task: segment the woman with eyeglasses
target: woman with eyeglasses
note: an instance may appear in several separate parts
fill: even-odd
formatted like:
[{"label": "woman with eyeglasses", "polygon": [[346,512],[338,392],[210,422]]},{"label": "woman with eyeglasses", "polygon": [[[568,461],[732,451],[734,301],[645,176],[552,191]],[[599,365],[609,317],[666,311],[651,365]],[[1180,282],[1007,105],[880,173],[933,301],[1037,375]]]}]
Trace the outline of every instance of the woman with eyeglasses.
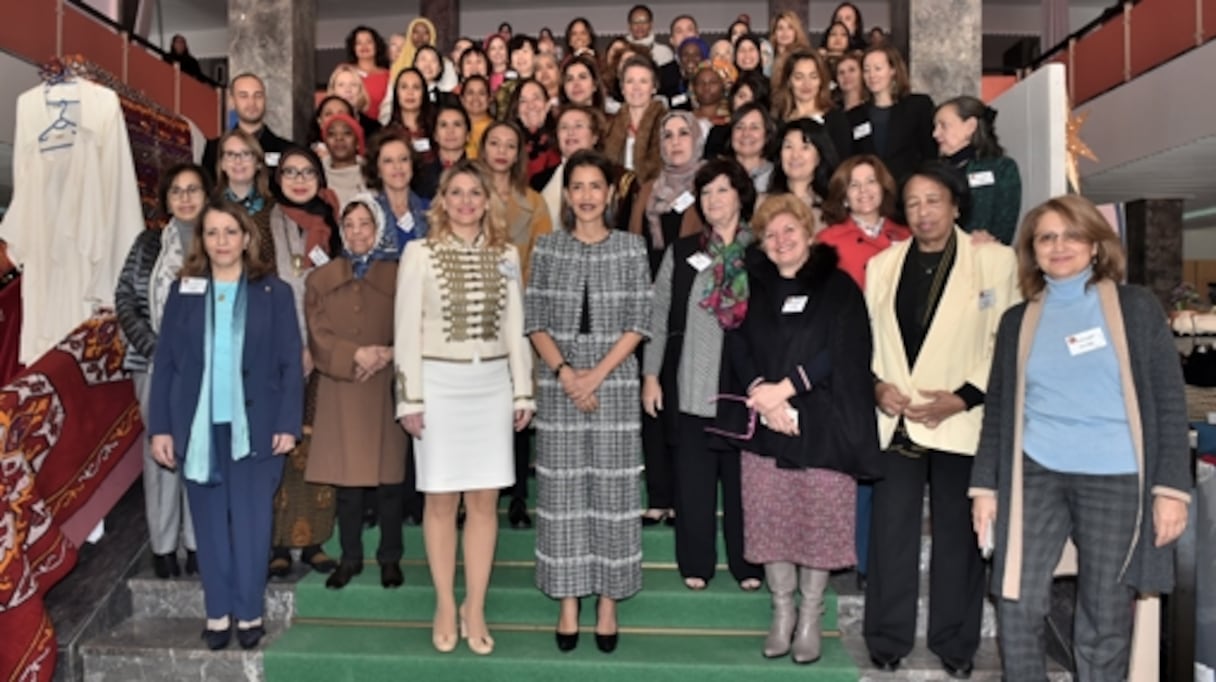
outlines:
[{"label": "woman with eyeglasses", "polygon": [[278,200],[271,212],[270,227],[274,243],[275,267],[278,277],[291,287],[295,301],[301,344],[303,348],[302,364],[307,377],[304,408],[304,436],[290,454],[275,500],[275,516],[269,572],[272,577],[287,577],[292,564],[291,548],[300,548],[302,562],[318,572],[329,573],[336,565],[320,546],[331,536],[334,525],[334,493],[331,487],[306,482],[304,477],[310,453],[317,398],[317,383],[313,376],[314,362],[307,346],[304,304],[306,278],[339,251],[341,242],[337,219],[339,199],[328,187],[321,162],[310,149],[293,148],[283,153],[276,171],[275,188]]},{"label": "woman with eyeglasses", "polygon": [[231,130],[220,137],[217,146],[219,153],[216,171],[217,183],[214,191],[217,196],[242,206],[253,221],[253,235],[258,244],[260,253],[271,262],[275,261],[274,244],[269,225],[271,212],[274,205],[274,195],[270,189],[269,172],[265,163],[263,150],[257,138],[238,127]]},{"label": "woman with eyeglasses", "polygon": [[[131,372],[143,421],[148,421],[151,362],[154,355],[168,293],[189,250],[195,227],[212,188],[202,167],[183,163],[171,168],[163,175],[159,194],[161,211],[170,219],[162,229],[145,229],[134,242],[123,267],[115,293],[116,316],[127,346],[122,366]],[[195,536],[183,481],[177,472],[161,465],[153,458],[150,445],[145,441],[143,476],[145,507],[155,575],[162,579],[179,576],[182,570],[178,561],[179,545],[186,549],[185,574],[194,575],[198,570]]]},{"label": "woman with eyeglasses", "polygon": [[[868,315],[860,288],[838,268],[835,248],[812,244],[816,218],[804,201],[788,193],[767,197],[750,222],[763,250],[747,261],[748,302],[742,325],[726,334],[725,351],[729,369],[727,392],[745,401],[720,400],[718,416],[723,432],[731,434],[741,448],[741,474],[745,559],[764,565],[773,611],[771,627],[762,651],[769,658],[792,655],[794,662],[808,664],[820,658],[820,624],[829,572],[856,564],[853,532],[856,477],[874,475],[877,443]],[[801,592],[801,602],[795,610],[794,592]]]}]

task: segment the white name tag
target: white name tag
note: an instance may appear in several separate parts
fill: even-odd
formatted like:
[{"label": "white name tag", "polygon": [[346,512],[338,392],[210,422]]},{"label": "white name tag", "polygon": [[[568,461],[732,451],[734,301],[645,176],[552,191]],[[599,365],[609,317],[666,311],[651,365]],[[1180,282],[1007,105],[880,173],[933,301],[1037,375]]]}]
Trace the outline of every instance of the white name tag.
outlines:
[{"label": "white name tag", "polygon": [[279,152],[268,152],[264,154],[264,161],[267,167],[278,167],[281,155]]},{"label": "white name tag", "polygon": [[317,244],[309,253],[309,258],[315,267],[319,267],[328,263],[330,259],[323,249]]},{"label": "white name tag", "polygon": [[992,307],[995,303],[995,290],[990,288],[991,289],[986,289],[980,292],[979,301],[979,310],[985,310]]},{"label": "white name tag", "polygon": [[414,230],[415,226],[415,222],[411,213],[407,212],[402,217],[397,220],[397,225],[400,230],[408,234]]},{"label": "white name tag", "polygon": [[1103,332],[1100,327],[1097,327],[1072,335],[1066,338],[1066,342],[1071,356],[1077,356],[1106,347],[1107,343]]},{"label": "white name tag", "polygon": [[429,152],[431,148],[430,139],[424,138],[422,139],[414,140],[412,144],[414,150],[422,153]]},{"label": "white name tag", "polygon": [[683,105],[688,102],[688,98],[687,94],[682,94],[676,95],[670,99],[670,107],[675,107]]},{"label": "white name tag", "polygon": [[677,213],[681,214],[694,204],[695,200],[691,192],[685,191],[673,202],[672,209]]},{"label": "white name tag", "polygon": [[870,122],[865,122],[858,125],[853,128],[853,139],[856,140],[870,136],[872,133],[872,126]]},{"label": "white name tag", "polygon": [[712,264],[712,258],[703,252],[699,252],[687,258],[687,263],[698,272],[703,271]]},{"label": "white name tag", "polygon": [[208,280],[204,278],[192,277],[187,277],[182,280],[179,289],[180,293],[184,295],[199,295],[204,294],[207,290]]},{"label": "white name tag", "polygon": [[996,181],[992,171],[979,171],[968,174],[968,179],[970,188],[975,188],[993,185]]},{"label": "white name tag", "polygon": [[795,295],[787,297],[783,304],[782,311],[783,314],[797,314],[803,312],[808,301],[808,296],[804,295]]},{"label": "white name tag", "polygon": [[507,70],[504,74],[505,79],[519,79],[519,73],[514,70]]}]

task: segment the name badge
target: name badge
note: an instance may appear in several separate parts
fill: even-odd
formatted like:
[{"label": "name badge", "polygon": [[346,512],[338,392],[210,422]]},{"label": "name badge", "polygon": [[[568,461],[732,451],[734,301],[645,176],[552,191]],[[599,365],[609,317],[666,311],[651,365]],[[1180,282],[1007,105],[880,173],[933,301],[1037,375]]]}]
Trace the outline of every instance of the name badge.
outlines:
[{"label": "name badge", "polygon": [[712,264],[712,258],[703,252],[699,252],[687,258],[687,263],[698,272],[702,272],[703,271]]},{"label": "name badge", "polygon": [[856,140],[870,136],[872,133],[872,127],[871,123],[867,121],[854,127],[853,130],[853,139]]},{"label": "name badge", "polygon": [[670,101],[671,107],[675,107],[685,105],[688,101],[688,94],[681,93],[672,97]]},{"label": "name badge", "polygon": [[685,191],[673,202],[672,209],[676,212],[682,214],[696,202],[690,191]]},{"label": "name badge", "polygon": [[519,78],[519,73],[514,70],[507,70],[504,74],[504,78],[513,80]]},{"label": "name badge", "polygon": [[974,188],[995,185],[995,178],[992,171],[979,171],[968,174],[968,179],[970,188]]},{"label": "name badge", "polygon": [[415,222],[411,213],[407,212],[402,217],[397,220],[397,225],[400,230],[405,233],[412,233],[415,227]]},{"label": "name badge", "polygon": [[180,293],[184,295],[203,295],[207,290],[208,281],[204,278],[192,277],[187,277],[182,280],[179,287]]},{"label": "name badge", "polygon": [[808,296],[804,295],[794,295],[786,298],[781,309],[783,314],[797,314],[803,312],[808,301]]},{"label": "name badge", "polygon": [[995,303],[995,290],[990,288],[991,289],[986,289],[980,292],[979,301],[979,310],[985,310],[992,307]]},{"label": "name badge", "polygon": [[1096,327],[1067,337],[1066,342],[1071,356],[1075,357],[1107,346],[1107,342],[1101,327]]},{"label": "name badge", "polygon": [[308,254],[310,260],[314,266],[319,267],[328,263],[331,260],[324,250],[317,244]]},{"label": "name badge", "polygon": [[268,152],[264,154],[264,161],[267,167],[278,167],[281,155],[279,152]]},{"label": "name badge", "polygon": [[424,138],[422,139],[414,140],[411,145],[415,151],[422,153],[429,152],[431,149],[430,139]]}]

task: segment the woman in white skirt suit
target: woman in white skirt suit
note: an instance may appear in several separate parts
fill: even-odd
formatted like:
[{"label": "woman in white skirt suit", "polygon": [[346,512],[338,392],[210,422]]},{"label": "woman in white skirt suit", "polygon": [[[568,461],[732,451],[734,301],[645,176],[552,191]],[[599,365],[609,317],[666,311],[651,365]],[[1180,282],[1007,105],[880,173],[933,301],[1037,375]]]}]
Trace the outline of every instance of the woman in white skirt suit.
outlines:
[{"label": "woman in white skirt suit", "polygon": [[[524,314],[518,252],[508,239],[503,206],[494,200],[488,172],[479,162],[460,160],[443,173],[429,217],[430,231],[425,239],[410,241],[402,257],[397,284],[395,354],[397,373],[397,415],[403,428],[414,438],[417,489],[427,495],[423,537],[436,595],[432,642],[437,650],[448,653],[456,647],[458,630],[476,654],[491,654],[494,643],[485,624],[484,606],[496,542],[498,491],[514,483],[512,429],[524,429],[533,413],[531,352],[523,335]],[[454,593],[458,507],[463,493],[467,516],[464,531],[466,598],[458,610]]]}]

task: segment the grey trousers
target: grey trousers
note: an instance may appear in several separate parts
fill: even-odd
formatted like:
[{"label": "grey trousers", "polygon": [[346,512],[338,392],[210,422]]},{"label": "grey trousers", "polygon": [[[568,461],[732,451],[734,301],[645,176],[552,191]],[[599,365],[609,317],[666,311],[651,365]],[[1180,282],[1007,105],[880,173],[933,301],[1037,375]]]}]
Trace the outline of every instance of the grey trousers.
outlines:
[{"label": "grey trousers", "polygon": [[1071,536],[1078,552],[1078,598],[1074,624],[1074,653],[1077,666],[1076,682],[1113,682],[1127,679],[1134,610],[1134,591],[1117,579],[1133,536],[1140,491],[1137,475],[1086,475],[1059,473],[1045,468],[1024,455],[1023,560],[1019,601],[998,600],[999,637],[1005,682],[1042,682],[1047,679],[1044,628],[1049,609],[1052,575],[1067,539]]},{"label": "grey trousers", "polygon": [[[197,548],[189,504],[186,500],[186,488],[178,471],[165,468],[156,462],[151,455],[150,436],[143,437],[143,480],[146,514],[152,551],[156,554],[171,554],[178,549],[180,539],[187,550],[193,551]],[[132,377],[140,407],[142,420],[147,423],[150,386],[150,375],[145,372],[133,372]]]}]

